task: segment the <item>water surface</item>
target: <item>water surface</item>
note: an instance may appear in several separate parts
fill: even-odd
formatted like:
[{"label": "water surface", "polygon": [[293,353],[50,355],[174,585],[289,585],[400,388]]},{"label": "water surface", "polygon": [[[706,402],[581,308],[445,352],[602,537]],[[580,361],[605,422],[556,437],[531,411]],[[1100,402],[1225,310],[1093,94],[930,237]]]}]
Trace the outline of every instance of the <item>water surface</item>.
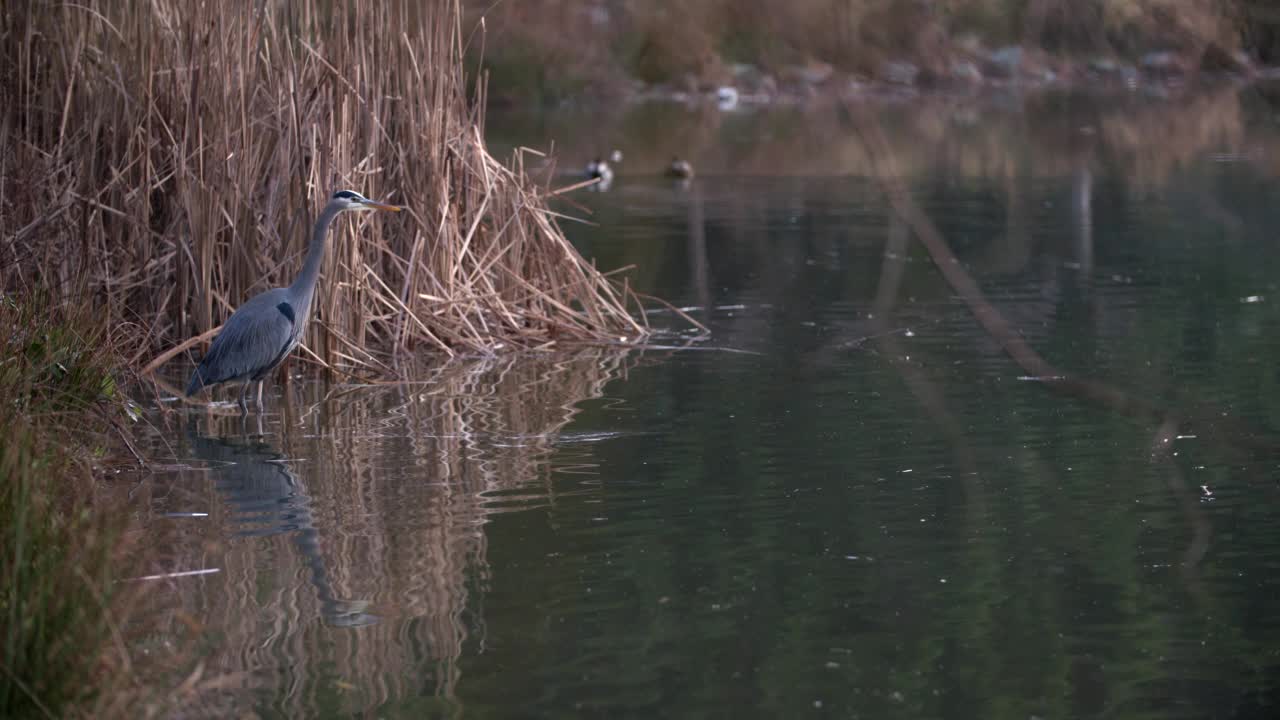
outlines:
[{"label": "water surface", "polygon": [[[263,717],[862,717],[866,718],[1275,717],[1280,705],[1280,502],[1275,447],[1280,446],[1280,243],[1270,117],[1189,103],[1192,120],[1165,118],[1196,144],[1126,141],[1128,127],[1155,128],[1153,110],[1078,108],[1071,103],[1040,116],[1007,110],[935,128],[903,107],[882,116],[911,190],[992,307],[1052,367],[1075,384],[1050,383],[1012,360],[887,204],[840,116],[698,119],[652,140],[651,120],[624,119],[611,127],[634,159],[610,191],[574,196],[594,225],[566,224],[570,237],[604,269],[635,263],[634,285],[668,299],[712,331],[699,342],[673,312],[654,308],[655,344],[690,349],[601,349],[423,364],[418,383],[354,386],[296,383],[268,398],[268,413],[245,424],[216,410],[156,416],[155,452],[167,448],[190,468],[151,478],[134,497],[163,547],[160,571],[219,570],[156,584],[164,611],[198,619],[212,634],[205,673],[228,680],[202,694],[193,714],[254,713]],[[656,177],[675,137],[693,138],[704,173],[687,186]],[[504,130],[512,145],[573,131],[546,118]],[[594,125],[575,153],[616,138]],[[929,131],[900,129],[904,117]]]}]

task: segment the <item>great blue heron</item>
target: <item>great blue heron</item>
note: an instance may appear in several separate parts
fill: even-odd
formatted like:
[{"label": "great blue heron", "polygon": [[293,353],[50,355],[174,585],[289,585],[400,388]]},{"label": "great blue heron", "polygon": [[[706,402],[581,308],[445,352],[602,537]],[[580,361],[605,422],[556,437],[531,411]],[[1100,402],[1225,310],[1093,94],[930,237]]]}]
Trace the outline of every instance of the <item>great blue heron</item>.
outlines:
[{"label": "great blue heron", "polygon": [[243,413],[247,413],[246,395],[250,382],[263,380],[300,342],[307,322],[331,223],[338,214],[351,210],[375,210],[400,211],[400,207],[372,201],[353,191],[341,190],[334,194],[321,213],[314,228],[308,252],[302,270],[291,286],[268,290],[253,297],[230,316],[191,377],[185,394],[189,397],[210,386],[231,381],[243,382],[238,403]]}]

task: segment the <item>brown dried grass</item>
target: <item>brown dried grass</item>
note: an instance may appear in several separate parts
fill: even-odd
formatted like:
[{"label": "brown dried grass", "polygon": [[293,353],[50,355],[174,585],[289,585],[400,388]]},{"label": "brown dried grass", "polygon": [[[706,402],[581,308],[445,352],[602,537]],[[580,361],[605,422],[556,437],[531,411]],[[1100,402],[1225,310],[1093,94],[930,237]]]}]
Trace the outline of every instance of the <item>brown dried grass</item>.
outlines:
[{"label": "brown dried grass", "polygon": [[488,153],[483,136],[484,82],[468,86],[461,63],[466,44],[457,1],[199,3],[180,0],[117,3],[100,0],[63,4],[18,0],[0,12],[0,57],[9,69],[0,80],[0,190],[0,290],[48,290],[63,303],[99,306],[142,363],[158,349],[211,330],[252,294],[291,282],[317,212],[334,189],[346,187],[411,208],[405,214],[336,222],[304,354],[332,368],[379,367],[389,355],[426,347],[448,353],[546,347],[560,342],[641,339],[648,329],[628,311],[634,295],[596,269],[567,242],[517,157],[505,166]]}]

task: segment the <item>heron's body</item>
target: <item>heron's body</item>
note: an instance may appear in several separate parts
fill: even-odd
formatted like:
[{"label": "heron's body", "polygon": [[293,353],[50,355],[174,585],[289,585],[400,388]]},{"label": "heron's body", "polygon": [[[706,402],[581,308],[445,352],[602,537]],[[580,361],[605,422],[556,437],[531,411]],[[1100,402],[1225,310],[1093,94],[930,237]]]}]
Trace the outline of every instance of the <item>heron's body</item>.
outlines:
[{"label": "heron's body", "polygon": [[262,293],[250,299],[229,318],[191,378],[186,392],[189,397],[206,387],[225,382],[262,380],[299,344],[305,325],[308,307],[301,308],[289,288],[277,288]]},{"label": "heron's body", "polygon": [[247,411],[245,396],[250,382],[264,380],[300,343],[308,319],[325,249],[328,228],[336,216],[346,210],[382,209],[396,211],[400,208],[371,201],[351,191],[338,191],[326,206],[317,221],[303,268],[295,282],[288,287],[271,289],[253,297],[229,317],[190,379],[186,393],[190,397],[204,388],[226,382],[242,382],[240,404],[242,411]]}]

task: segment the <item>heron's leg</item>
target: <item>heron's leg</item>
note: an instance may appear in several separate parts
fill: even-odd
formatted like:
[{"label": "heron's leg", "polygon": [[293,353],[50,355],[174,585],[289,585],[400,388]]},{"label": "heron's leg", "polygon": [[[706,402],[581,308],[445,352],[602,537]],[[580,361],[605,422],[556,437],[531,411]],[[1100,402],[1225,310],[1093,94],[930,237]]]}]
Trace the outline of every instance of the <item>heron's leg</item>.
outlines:
[{"label": "heron's leg", "polygon": [[251,381],[247,380],[243,383],[239,398],[239,408],[240,406],[242,416],[247,415],[248,411],[246,399],[246,395]]},{"label": "heron's leg", "polygon": [[257,408],[259,413],[264,412],[263,397],[263,388],[265,380],[258,380],[257,397]]}]

